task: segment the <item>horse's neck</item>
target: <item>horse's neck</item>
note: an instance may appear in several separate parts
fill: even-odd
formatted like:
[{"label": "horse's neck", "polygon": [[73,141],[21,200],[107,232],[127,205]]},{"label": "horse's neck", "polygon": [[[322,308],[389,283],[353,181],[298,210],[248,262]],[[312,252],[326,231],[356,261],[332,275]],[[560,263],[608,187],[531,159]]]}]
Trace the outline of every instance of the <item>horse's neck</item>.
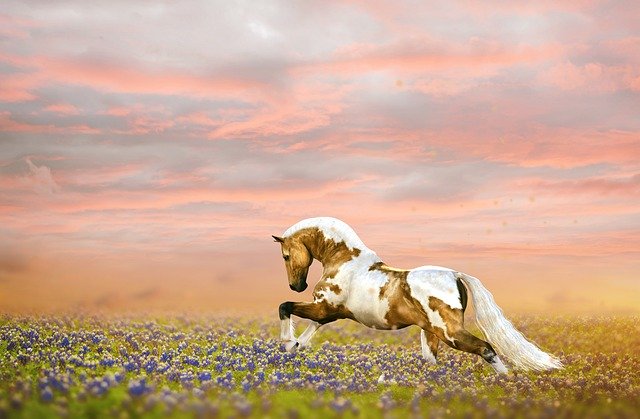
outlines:
[{"label": "horse's neck", "polygon": [[326,274],[330,275],[335,271],[343,264],[355,258],[362,257],[376,261],[380,260],[374,252],[362,243],[352,247],[347,245],[347,240],[337,241],[332,239],[328,239],[319,231],[302,237],[304,244],[311,253],[313,257],[322,263]]}]

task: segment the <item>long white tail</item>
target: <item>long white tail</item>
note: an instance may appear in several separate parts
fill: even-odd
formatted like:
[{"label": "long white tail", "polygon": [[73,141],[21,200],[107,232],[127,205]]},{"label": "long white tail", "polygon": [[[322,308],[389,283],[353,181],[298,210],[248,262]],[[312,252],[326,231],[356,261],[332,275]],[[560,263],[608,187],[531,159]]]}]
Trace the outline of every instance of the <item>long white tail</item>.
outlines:
[{"label": "long white tail", "polygon": [[502,311],[495,302],[492,295],[477,278],[462,273],[458,276],[465,284],[471,293],[476,315],[476,321],[486,338],[500,356],[512,362],[517,369],[528,370],[545,370],[563,367],[561,361],[540,349],[534,344],[526,339],[512,324],[504,315]]}]

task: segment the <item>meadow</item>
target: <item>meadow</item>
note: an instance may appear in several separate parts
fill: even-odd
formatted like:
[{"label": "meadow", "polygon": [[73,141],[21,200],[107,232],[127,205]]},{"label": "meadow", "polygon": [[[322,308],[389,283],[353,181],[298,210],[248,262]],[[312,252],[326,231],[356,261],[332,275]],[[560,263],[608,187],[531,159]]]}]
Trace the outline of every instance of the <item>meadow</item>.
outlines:
[{"label": "meadow", "polygon": [[18,418],[59,417],[274,417],[386,417],[640,417],[640,317],[631,315],[614,317],[552,317],[520,316],[511,319],[518,328],[547,351],[560,356],[566,368],[543,373],[523,372],[498,375],[478,357],[440,346],[438,366],[427,365],[420,356],[419,329],[413,328],[390,332],[374,331],[348,321],[338,321],[319,330],[310,346],[292,354],[285,352],[277,339],[280,325],[275,314],[272,318],[231,318],[196,316],[146,317],[123,317],[82,315],[39,317],[4,315],[0,318],[0,417]]}]

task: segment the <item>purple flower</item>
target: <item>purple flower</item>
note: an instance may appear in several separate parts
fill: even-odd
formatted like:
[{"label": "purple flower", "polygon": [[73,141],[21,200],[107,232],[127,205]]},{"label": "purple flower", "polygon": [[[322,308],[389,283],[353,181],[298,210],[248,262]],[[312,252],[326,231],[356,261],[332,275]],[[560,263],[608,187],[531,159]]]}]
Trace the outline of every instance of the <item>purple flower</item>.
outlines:
[{"label": "purple flower", "polygon": [[129,383],[128,388],[129,394],[135,397],[141,396],[153,390],[146,384],[146,380],[147,379],[143,378],[138,380],[133,380]]},{"label": "purple flower", "polygon": [[40,394],[42,401],[47,402],[49,402],[53,400],[53,393],[50,387],[48,386],[46,386],[41,392]]},{"label": "purple flower", "polygon": [[183,363],[188,365],[195,366],[197,366],[196,367],[200,365],[200,363],[197,359],[189,357],[185,357],[183,360]]},{"label": "purple flower", "polygon": [[204,372],[200,372],[198,375],[198,379],[201,381],[207,381],[211,380],[212,376],[210,372],[206,371]]},{"label": "purple flower", "polygon": [[147,373],[151,373],[152,372],[156,369],[158,364],[157,363],[154,359],[148,361],[144,364],[144,368]]}]

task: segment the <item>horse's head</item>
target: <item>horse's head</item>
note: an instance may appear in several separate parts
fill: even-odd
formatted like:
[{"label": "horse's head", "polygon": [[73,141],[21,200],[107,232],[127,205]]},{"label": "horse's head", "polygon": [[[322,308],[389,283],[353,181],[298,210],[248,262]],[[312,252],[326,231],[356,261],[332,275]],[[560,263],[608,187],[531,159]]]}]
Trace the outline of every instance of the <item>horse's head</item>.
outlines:
[{"label": "horse's head", "polygon": [[298,239],[290,237],[285,238],[272,236],[276,242],[281,244],[282,255],[285,262],[288,278],[290,288],[295,291],[300,292],[304,291],[308,286],[306,281],[309,267],[313,261],[313,257],[305,245]]}]

